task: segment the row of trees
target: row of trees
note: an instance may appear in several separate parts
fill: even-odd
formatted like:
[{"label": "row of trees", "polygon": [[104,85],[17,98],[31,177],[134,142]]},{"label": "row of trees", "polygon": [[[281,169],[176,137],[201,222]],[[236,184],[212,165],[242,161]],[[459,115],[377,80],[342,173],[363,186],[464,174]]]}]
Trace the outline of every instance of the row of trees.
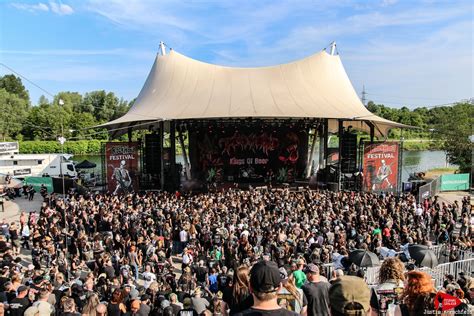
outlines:
[{"label": "row of trees", "polygon": [[[474,145],[470,140],[469,137],[474,134],[474,103],[472,98],[471,100],[458,103],[451,106],[446,106],[429,108],[423,107],[417,108],[411,111],[406,106],[398,109],[375,104],[372,102],[368,102],[368,109],[372,112],[384,118],[419,128],[404,130],[404,137],[413,138],[429,138],[440,141],[442,145],[442,149],[446,150],[448,159],[450,163],[458,165],[461,171],[466,172],[471,171],[473,162],[472,160]],[[392,137],[396,138],[400,136],[400,130],[395,129],[390,132]]]},{"label": "row of trees", "polygon": [[[0,78],[0,137],[4,140],[55,140],[61,133],[61,124],[63,124],[65,137],[69,139],[106,139],[107,135],[87,128],[118,118],[127,112],[134,100],[130,102],[118,98],[113,92],[99,91],[93,91],[82,95],[76,92],[59,92],[51,101],[42,96],[36,106],[32,106],[29,94],[22,83],[21,79],[13,75],[6,75]],[[459,103],[453,106],[433,107],[418,107],[411,111],[408,107],[392,108],[369,101],[368,108],[371,112],[387,119],[419,128],[417,129],[404,130],[404,138],[431,138],[440,140],[448,154],[451,163],[457,164],[463,169],[470,169],[472,161],[471,149],[473,145],[469,141],[468,137],[473,134],[474,118],[474,105],[472,100]],[[394,139],[400,137],[400,130],[394,129],[389,136]],[[63,100],[64,104],[59,104],[59,99]]]},{"label": "row of trees", "polygon": [[119,98],[112,92],[107,92],[103,90],[90,92],[83,95],[77,92],[59,92],[51,101],[42,95],[36,106],[32,106],[29,94],[22,83],[21,79],[13,75],[6,75],[0,78],[0,137],[4,140],[12,139],[17,140],[54,140],[62,133],[61,126],[63,127],[65,137],[79,139],[103,139],[107,138],[107,133],[98,134],[86,128],[110,121],[124,115],[130,107],[131,103]]}]

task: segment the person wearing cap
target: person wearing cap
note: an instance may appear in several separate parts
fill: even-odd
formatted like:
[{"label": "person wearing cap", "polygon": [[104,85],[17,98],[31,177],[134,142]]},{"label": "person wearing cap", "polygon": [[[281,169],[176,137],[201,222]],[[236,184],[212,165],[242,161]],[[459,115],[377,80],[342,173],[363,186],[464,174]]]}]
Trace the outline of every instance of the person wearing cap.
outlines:
[{"label": "person wearing cap", "polygon": [[307,278],[307,282],[302,288],[303,291],[308,301],[307,315],[311,316],[323,316],[330,315],[329,310],[329,290],[330,284],[323,279],[320,275],[318,266],[312,263],[311,263],[306,266],[305,271]]},{"label": "person wearing cap", "polygon": [[282,288],[280,272],[276,263],[272,261],[258,261],[252,268],[250,274],[250,290],[252,294],[254,302],[252,307],[243,311],[235,315],[240,316],[279,315],[286,316],[293,316],[298,314],[281,307],[278,303],[278,299],[277,292]]},{"label": "person wearing cap", "polygon": [[306,275],[303,271],[304,265],[305,265],[305,261],[303,258],[299,258],[297,262],[296,264],[297,264],[296,270],[293,273],[293,275],[295,279],[296,287],[300,290],[306,281]]},{"label": "person wearing cap", "polygon": [[202,292],[200,287],[197,287],[194,292],[194,297],[191,298],[193,308],[194,308],[199,315],[205,311],[210,304],[208,300],[202,297],[201,298]]},{"label": "person wearing cap", "polygon": [[17,288],[17,296],[9,302],[9,315],[12,316],[22,316],[27,308],[31,305],[31,304],[28,298],[28,294],[29,288],[23,285],[22,285]]},{"label": "person wearing cap", "polygon": [[361,278],[354,276],[342,276],[334,281],[329,290],[329,295],[330,311],[332,316],[358,315],[362,316],[371,314],[370,299],[371,293],[366,283]]},{"label": "person wearing cap", "polygon": [[182,309],[178,312],[177,316],[197,316],[199,315],[196,310],[192,307],[192,303],[191,298],[188,297],[183,300],[183,309]]}]

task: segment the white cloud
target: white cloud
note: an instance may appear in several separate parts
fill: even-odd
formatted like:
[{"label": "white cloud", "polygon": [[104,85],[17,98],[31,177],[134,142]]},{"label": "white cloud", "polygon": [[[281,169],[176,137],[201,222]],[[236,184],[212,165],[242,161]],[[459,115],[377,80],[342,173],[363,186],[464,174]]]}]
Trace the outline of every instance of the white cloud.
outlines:
[{"label": "white cloud", "polygon": [[42,11],[46,12],[49,11],[49,7],[45,4],[40,2],[40,3],[35,4],[15,3],[10,4],[17,9],[31,12]]},{"label": "white cloud", "polygon": [[382,6],[390,6],[395,4],[399,1],[397,0],[382,0]]},{"label": "white cloud", "polygon": [[13,3],[10,5],[17,9],[32,12],[52,12],[59,15],[69,15],[75,12],[72,7],[68,5],[61,2],[49,1],[49,3],[47,4],[40,2],[36,4],[18,3]]},{"label": "white cloud", "polygon": [[74,11],[72,7],[66,4],[64,4],[60,2],[59,3],[52,1],[50,1],[49,4],[52,12],[53,12],[59,15],[69,15],[73,13],[74,13]]}]

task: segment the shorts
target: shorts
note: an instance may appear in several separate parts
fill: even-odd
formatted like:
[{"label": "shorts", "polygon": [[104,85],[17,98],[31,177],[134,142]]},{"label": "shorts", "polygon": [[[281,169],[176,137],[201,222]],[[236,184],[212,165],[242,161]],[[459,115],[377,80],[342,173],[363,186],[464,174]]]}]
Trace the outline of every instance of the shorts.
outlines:
[{"label": "shorts", "polygon": [[14,239],[16,240],[12,240],[12,242],[16,248],[20,248],[21,245],[21,241],[18,239]]}]

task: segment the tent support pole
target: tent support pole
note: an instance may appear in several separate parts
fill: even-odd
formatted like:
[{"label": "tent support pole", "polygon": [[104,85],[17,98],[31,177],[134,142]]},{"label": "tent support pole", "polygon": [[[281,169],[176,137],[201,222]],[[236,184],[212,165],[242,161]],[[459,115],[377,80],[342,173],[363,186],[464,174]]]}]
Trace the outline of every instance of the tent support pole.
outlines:
[{"label": "tent support pole", "polygon": [[312,168],[312,163],[314,155],[315,147],[317,140],[317,139],[319,128],[320,123],[318,123],[318,125],[314,129],[314,133],[312,139],[311,149],[310,154],[308,158],[306,169],[306,173],[305,178],[309,178],[311,176]]},{"label": "tent support pole", "polygon": [[182,129],[179,129],[178,134],[180,145],[180,146],[182,150],[182,154],[184,161],[184,165],[186,177],[187,180],[190,180],[191,178],[190,166],[189,161],[186,150],[183,136]]},{"label": "tent support pole", "polygon": [[128,142],[131,142],[132,140],[132,128],[128,128],[127,130]]},{"label": "tent support pole", "polygon": [[323,155],[322,153],[323,160],[321,165],[320,168],[326,168],[327,164],[328,152],[328,128],[329,120],[327,119],[325,119],[323,125],[323,142],[322,140]]},{"label": "tent support pole", "polygon": [[338,143],[338,175],[337,173],[338,181],[338,191],[341,191],[342,189],[342,185],[341,187],[342,181],[341,183],[342,177],[342,147],[343,127],[343,122],[342,120],[338,120],[338,135],[339,139]]},{"label": "tent support pole", "polygon": [[176,128],[176,122],[177,121],[174,120],[170,121],[170,145],[171,149],[170,156],[170,174],[171,186],[173,191],[175,190],[177,186],[176,179],[176,132],[175,134]]},{"label": "tent support pole", "polygon": [[164,143],[164,123],[165,122],[161,121],[159,123],[159,127],[160,147],[160,186],[161,190],[164,190]]}]

